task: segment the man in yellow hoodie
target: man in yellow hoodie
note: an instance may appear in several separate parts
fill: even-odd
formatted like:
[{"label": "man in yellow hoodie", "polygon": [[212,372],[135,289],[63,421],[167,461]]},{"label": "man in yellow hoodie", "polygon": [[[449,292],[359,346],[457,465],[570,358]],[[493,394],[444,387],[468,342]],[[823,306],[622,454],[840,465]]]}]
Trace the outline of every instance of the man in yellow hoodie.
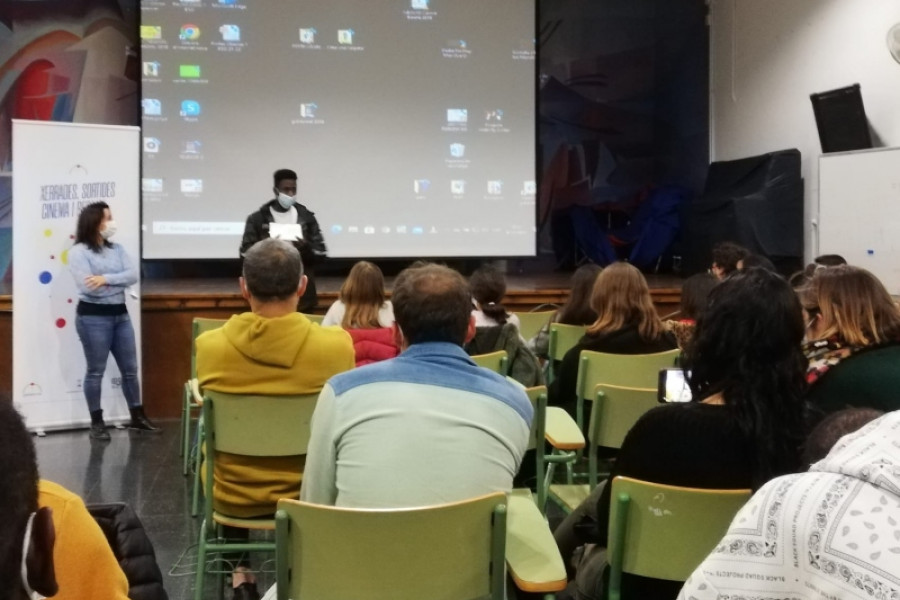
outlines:
[{"label": "man in yellow hoodie", "polygon": [[[350,336],[341,328],[323,328],[296,312],[297,301],[308,285],[299,253],[289,242],[267,238],[255,244],[245,253],[240,287],[242,293],[252,311],[233,316],[222,328],[202,334],[196,341],[197,376],[201,389],[240,394],[273,395],[318,393],[331,376],[355,367],[355,356]],[[251,458],[219,453],[214,474],[214,508],[226,514],[247,518],[274,514],[278,498],[299,496],[305,457]],[[236,597],[255,597],[239,595],[237,588],[252,582],[235,574]]]}]

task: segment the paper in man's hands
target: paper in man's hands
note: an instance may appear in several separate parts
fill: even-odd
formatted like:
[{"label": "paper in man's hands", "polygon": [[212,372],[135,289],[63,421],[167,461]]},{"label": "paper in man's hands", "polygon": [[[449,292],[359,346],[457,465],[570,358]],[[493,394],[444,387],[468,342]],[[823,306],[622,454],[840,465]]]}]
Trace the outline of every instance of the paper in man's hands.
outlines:
[{"label": "paper in man's hands", "polygon": [[269,226],[270,238],[279,239],[291,242],[298,240],[303,240],[302,226],[299,224],[281,224],[272,222]]}]

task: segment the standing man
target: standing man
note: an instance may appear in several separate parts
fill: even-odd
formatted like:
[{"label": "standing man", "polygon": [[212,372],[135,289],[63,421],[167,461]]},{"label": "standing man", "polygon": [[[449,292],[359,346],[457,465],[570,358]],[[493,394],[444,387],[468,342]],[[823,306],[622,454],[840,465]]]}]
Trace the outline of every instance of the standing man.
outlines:
[{"label": "standing man", "polygon": [[346,507],[391,508],[432,505],[458,501],[498,491],[509,492],[528,444],[533,408],[523,388],[500,375],[476,365],[461,347],[476,333],[469,288],[461,274],[442,266],[428,264],[403,271],[396,279],[393,292],[395,338],[403,351],[401,356],[333,376],[321,391],[314,415],[300,499],[313,503]]},{"label": "standing man", "polygon": [[302,239],[290,240],[300,252],[307,279],[306,289],[297,307],[300,312],[312,312],[317,304],[317,296],[314,273],[314,266],[325,258],[327,252],[321,230],[314,214],[297,201],[297,174],[291,169],[279,169],[273,174],[275,198],[262,205],[259,209],[248,216],[240,248],[240,254],[243,259],[248,249],[257,242],[270,237],[270,228],[273,223],[288,225],[299,224],[302,230]]}]

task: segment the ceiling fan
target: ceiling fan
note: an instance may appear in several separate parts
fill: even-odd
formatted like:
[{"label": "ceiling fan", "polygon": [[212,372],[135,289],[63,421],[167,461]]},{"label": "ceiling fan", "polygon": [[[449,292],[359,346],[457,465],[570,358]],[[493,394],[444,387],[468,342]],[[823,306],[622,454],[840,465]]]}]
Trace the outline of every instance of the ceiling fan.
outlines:
[{"label": "ceiling fan", "polygon": [[894,60],[900,63],[900,23],[896,23],[888,32],[887,37],[887,42],[888,48]]}]

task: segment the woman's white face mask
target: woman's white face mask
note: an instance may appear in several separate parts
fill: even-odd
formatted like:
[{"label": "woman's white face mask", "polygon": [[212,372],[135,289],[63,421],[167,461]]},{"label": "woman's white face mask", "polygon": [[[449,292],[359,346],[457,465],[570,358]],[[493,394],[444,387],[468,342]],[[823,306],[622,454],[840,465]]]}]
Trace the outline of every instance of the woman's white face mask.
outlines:
[{"label": "woman's white face mask", "polygon": [[110,239],[117,231],[117,223],[111,219],[106,221],[104,229],[100,230],[100,234],[103,239],[106,240]]}]

